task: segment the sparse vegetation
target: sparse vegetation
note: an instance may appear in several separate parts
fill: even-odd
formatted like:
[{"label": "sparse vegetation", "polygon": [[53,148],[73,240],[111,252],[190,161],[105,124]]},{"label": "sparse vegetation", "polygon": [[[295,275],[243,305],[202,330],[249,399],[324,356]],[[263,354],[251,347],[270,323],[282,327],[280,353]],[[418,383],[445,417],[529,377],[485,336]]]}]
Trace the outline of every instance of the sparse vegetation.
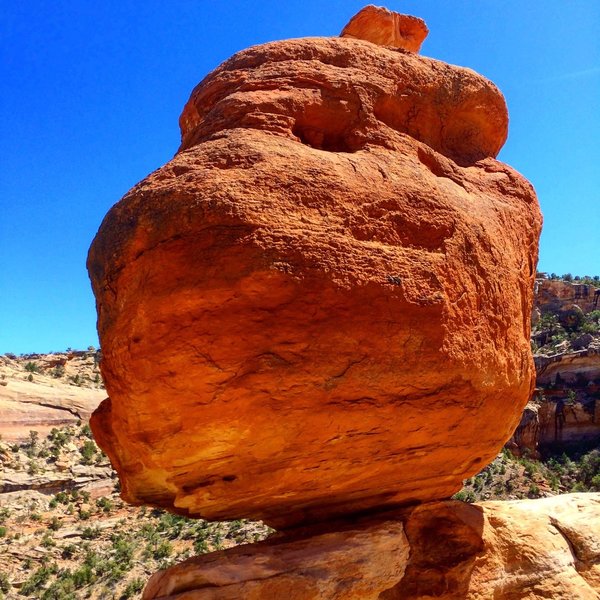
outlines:
[{"label": "sparse vegetation", "polygon": [[[155,509],[137,508],[125,505],[114,491],[93,498],[89,490],[73,488],[58,491],[53,495],[35,496],[19,508],[0,508],[0,553],[3,559],[0,576],[0,593],[7,595],[19,589],[19,597],[52,600],[85,597],[93,588],[100,598],[139,598],[144,584],[152,573],[195,554],[262,539],[271,531],[261,524],[245,521],[234,521],[230,523],[211,523],[201,520],[192,520]],[[56,453],[73,468],[108,469],[97,464],[97,457],[105,459],[92,440],[92,433],[87,425],[53,428],[46,437],[33,430],[23,443],[10,445],[0,441],[0,461],[4,468],[26,471],[30,462],[34,460],[41,474],[55,472]],[[20,559],[18,553],[4,554],[8,544],[24,551]],[[29,554],[29,548],[43,549],[43,554]],[[107,472],[112,490],[111,472]],[[20,581],[18,589],[11,584]]]},{"label": "sparse vegetation", "polygon": [[465,481],[463,489],[453,497],[458,500],[473,502],[482,500],[536,498],[560,493],[600,491],[600,449],[582,451],[575,448],[568,455],[565,451],[558,455],[549,453],[540,460],[533,460],[527,457],[516,458],[506,449],[489,465],[474,477]]}]

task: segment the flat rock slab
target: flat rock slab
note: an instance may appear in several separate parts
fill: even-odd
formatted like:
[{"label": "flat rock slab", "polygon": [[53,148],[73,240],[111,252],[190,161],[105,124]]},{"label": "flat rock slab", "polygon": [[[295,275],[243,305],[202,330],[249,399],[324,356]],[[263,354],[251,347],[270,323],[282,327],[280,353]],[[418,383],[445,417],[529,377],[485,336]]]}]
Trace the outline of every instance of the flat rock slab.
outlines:
[{"label": "flat rock slab", "polygon": [[29,432],[33,430],[43,435],[47,434],[51,429],[74,424],[80,421],[87,421],[92,413],[106,396],[106,391],[102,389],[81,388],[57,382],[53,384],[5,379],[6,385],[0,386],[0,437],[6,441],[23,441],[29,437]]},{"label": "flat rock slab", "polygon": [[505,600],[598,600],[600,588],[600,494],[574,494],[545,499],[486,503],[472,505],[451,501],[427,504],[392,516],[364,519],[335,532],[295,531],[296,538],[286,542],[285,537],[193,558],[152,576],[143,594],[144,600],[396,600],[480,600],[484,599]]},{"label": "flat rock slab", "polygon": [[88,265],[97,301],[103,377],[110,397],[91,419],[94,434],[120,474],[124,499],[208,519],[254,518],[281,529],[353,512],[448,497],[495,456],[515,427],[534,384],[529,329],[541,217],[533,188],[521,175],[493,158],[506,140],[507,114],[503,97],[493,84],[471,70],[351,38],[314,38],[271,43],[240,52],[220,66],[195,89],[181,116],[182,147],[174,159],[133,188],[107,215],[90,250]]}]

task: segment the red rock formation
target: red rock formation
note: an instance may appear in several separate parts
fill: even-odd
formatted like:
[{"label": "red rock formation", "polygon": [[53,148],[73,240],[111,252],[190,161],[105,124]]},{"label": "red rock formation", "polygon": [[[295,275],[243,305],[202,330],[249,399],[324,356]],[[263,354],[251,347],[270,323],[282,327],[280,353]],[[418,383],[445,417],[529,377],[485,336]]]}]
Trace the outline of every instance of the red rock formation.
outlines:
[{"label": "red rock formation", "polygon": [[88,265],[98,306],[98,326],[104,355],[102,371],[111,400],[104,403],[91,422],[97,439],[120,473],[124,499],[211,519],[251,517],[282,527],[366,509],[448,497],[495,455],[515,426],[531,391],[533,372],[529,343],[529,318],[541,220],[533,188],[517,172],[493,159],[506,138],[507,116],[503,98],[494,85],[472,71],[352,38],[290,40],[258,46],[238,53],[213,72],[195,89],[181,116],[182,146],[175,158],[132,189],[108,214],[90,250]]},{"label": "red rock formation", "polygon": [[579,393],[579,399],[568,399],[566,390],[545,390],[543,396],[528,404],[522,416],[521,420],[507,446],[512,452],[518,455],[526,454],[535,458],[539,457],[539,450],[545,446],[570,445],[600,441],[600,401],[583,393]]},{"label": "red rock formation", "polygon": [[539,411],[540,407],[538,403],[534,402],[528,403],[523,412],[520,422],[506,446],[515,456],[521,456],[525,455],[532,458],[539,459],[540,455],[539,451],[540,433],[541,428]]},{"label": "red rock formation", "polygon": [[428,33],[428,28],[423,20],[416,17],[393,12],[385,8],[368,5],[355,15],[345,27],[340,36],[365,40],[379,45],[400,48],[408,51],[419,52],[421,46]]},{"label": "red rock formation", "polygon": [[600,597],[600,494],[574,494],[545,499],[504,502],[488,502],[472,505],[452,501],[429,504],[394,515],[364,519],[351,524],[339,524],[335,532],[302,531],[284,541],[276,537],[260,543],[193,558],[152,576],[143,594],[144,600],[186,598],[198,600],[280,600],[348,599],[365,600],[415,600],[429,598],[444,600],[516,599],[591,600]]}]

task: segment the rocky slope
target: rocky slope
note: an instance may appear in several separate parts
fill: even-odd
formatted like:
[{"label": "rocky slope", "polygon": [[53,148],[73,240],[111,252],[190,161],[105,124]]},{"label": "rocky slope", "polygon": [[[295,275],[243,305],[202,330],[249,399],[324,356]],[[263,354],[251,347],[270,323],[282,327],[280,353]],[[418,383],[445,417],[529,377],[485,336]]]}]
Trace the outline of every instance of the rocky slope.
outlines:
[{"label": "rocky slope", "polygon": [[21,443],[0,442],[0,599],[41,598],[45,600],[66,600],[76,598],[110,599],[139,597],[143,586],[151,574],[189,556],[263,539],[270,532],[263,524],[249,522],[211,523],[201,520],[192,521],[155,511],[127,506],[119,497],[118,480],[107,459],[93,443],[89,426],[56,428],[46,437],[35,432]]},{"label": "rocky slope", "polygon": [[34,430],[41,434],[46,434],[53,428],[88,420],[92,412],[106,396],[99,369],[100,354],[94,350],[46,354],[34,354],[17,356],[10,354],[0,356],[0,439],[11,441],[22,441],[28,438],[30,430]]}]

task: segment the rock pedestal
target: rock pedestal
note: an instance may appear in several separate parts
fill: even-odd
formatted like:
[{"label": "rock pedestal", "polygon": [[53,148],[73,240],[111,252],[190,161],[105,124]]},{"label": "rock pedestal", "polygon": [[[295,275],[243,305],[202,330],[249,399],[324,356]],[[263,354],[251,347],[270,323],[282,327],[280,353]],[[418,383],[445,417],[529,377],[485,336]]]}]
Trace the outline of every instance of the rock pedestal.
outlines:
[{"label": "rock pedestal", "polygon": [[600,589],[600,494],[574,494],[545,499],[484,503],[472,505],[454,501],[432,503],[395,514],[338,524],[335,531],[300,531],[284,540],[275,539],[191,559],[153,576],[144,592],[143,599],[245,600],[308,600],[327,599],[362,600],[479,600],[483,599],[506,600],[524,599],[597,600]]}]

